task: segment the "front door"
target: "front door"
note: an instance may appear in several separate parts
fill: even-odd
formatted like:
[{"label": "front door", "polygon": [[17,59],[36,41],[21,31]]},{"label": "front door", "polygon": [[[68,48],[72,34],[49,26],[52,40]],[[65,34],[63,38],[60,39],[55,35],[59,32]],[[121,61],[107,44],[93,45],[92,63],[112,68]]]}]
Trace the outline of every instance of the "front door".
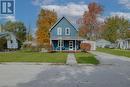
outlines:
[{"label": "front door", "polygon": [[73,50],[73,41],[69,41],[69,50]]}]

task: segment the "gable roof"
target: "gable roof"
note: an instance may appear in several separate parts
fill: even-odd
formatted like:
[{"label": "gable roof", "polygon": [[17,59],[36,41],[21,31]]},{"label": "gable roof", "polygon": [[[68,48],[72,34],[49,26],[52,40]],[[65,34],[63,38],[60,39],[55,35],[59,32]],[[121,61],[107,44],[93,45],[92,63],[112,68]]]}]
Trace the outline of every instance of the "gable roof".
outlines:
[{"label": "gable roof", "polygon": [[63,16],[63,17],[58,20],[49,30],[50,31],[60,22],[64,19],[68,21],[73,28],[78,31],[74,26],[67,18]]}]

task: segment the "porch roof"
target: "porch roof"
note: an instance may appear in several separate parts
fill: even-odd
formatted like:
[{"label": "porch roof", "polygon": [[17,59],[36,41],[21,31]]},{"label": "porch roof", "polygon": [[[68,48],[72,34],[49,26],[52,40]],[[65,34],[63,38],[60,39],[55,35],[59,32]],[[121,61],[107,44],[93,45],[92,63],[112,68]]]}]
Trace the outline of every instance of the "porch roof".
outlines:
[{"label": "porch roof", "polygon": [[130,38],[125,38],[127,39],[118,39],[116,42],[128,41],[130,41]]},{"label": "porch roof", "polygon": [[61,36],[59,37],[52,37],[51,40],[87,40],[81,37],[73,37],[65,36]]},{"label": "porch roof", "polygon": [[130,41],[130,38],[128,38],[124,40]]}]

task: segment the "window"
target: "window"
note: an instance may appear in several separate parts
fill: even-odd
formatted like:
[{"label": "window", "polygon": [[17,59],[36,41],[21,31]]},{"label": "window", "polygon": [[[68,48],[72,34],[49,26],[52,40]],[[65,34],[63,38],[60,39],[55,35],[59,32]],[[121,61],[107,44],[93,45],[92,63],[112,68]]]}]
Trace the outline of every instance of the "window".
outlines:
[{"label": "window", "polygon": [[10,41],[11,45],[13,42],[11,39]]},{"label": "window", "polygon": [[65,35],[70,35],[70,28],[65,28]]},{"label": "window", "polygon": [[57,29],[57,35],[62,35],[62,28],[60,27],[58,28]]},{"label": "window", "polygon": [[[61,41],[59,39],[58,42],[58,47],[61,47],[59,46],[64,47],[64,41],[59,42]],[[60,44],[61,42],[61,46]]]}]

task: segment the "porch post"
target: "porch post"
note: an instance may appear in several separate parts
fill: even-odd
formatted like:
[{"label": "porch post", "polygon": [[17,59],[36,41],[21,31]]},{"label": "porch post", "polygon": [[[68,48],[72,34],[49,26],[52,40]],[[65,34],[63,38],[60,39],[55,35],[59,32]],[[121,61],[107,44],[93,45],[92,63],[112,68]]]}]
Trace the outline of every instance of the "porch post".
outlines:
[{"label": "porch post", "polygon": [[75,41],[75,53],[76,51],[76,39]]},{"label": "porch post", "polygon": [[62,51],[62,39],[60,39],[60,51]]}]

